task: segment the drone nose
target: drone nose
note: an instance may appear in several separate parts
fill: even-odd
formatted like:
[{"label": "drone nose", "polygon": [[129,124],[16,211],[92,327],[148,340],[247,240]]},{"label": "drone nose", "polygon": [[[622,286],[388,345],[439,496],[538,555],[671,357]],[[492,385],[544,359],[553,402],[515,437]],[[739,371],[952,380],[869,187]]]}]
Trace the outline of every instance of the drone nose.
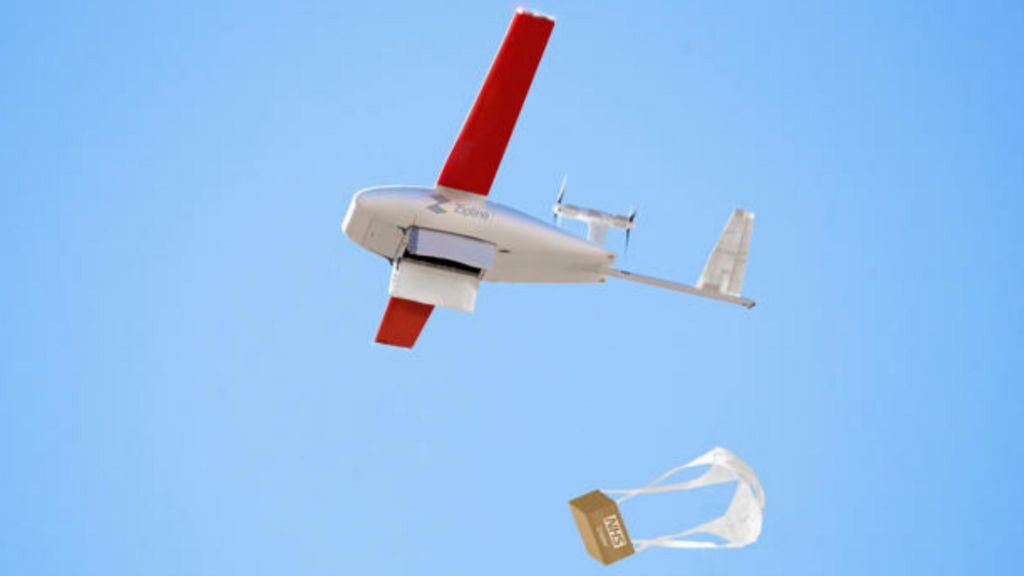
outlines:
[{"label": "drone nose", "polygon": [[354,196],[354,202],[360,206],[364,206],[372,203],[374,195],[374,190],[362,190],[357,192]]},{"label": "drone nose", "polygon": [[350,227],[354,230],[367,226],[369,222],[376,218],[380,211],[380,199],[379,194],[372,190],[362,190],[355,193],[352,198],[345,219],[345,226]]},{"label": "drone nose", "polygon": [[363,212],[371,213],[379,210],[384,202],[384,195],[378,190],[363,190],[355,194],[353,201],[356,208]]}]

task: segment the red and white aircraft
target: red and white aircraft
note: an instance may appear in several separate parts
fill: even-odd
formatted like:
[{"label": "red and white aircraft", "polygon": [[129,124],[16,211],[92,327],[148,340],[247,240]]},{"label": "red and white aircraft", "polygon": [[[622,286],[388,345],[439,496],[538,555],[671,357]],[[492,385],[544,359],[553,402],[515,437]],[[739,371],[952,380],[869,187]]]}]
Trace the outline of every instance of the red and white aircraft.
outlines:
[{"label": "red and white aircraft", "polygon": [[616,255],[602,246],[607,228],[632,230],[635,213],[621,216],[565,204],[560,191],[554,210],[557,217],[586,221],[590,230],[585,240],[535,218],[486,199],[555,22],[551,18],[519,8],[491,67],[434,187],[389,186],[364,189],[354,194],[342,226],[344,233],[361,246],[388,259],[391,264],[390,299],[376,337],[377,342],[411,349],[435,306],[473,312],[480,281],[535,283],[599,283],[611,276],[751,307],[755,303],[740,296],[754,214],[739,209],[733,212],[695,287],[613,269]]}]

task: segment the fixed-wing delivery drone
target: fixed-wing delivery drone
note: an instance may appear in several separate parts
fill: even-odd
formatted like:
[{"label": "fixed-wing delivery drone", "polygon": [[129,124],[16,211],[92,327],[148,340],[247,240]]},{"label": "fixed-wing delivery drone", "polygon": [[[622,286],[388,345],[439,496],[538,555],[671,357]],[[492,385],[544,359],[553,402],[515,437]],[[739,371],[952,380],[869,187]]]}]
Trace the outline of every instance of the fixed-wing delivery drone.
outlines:
[{"label": "fixed-wing delivery drone", "polygon": [[553,225],[486,199],[555,22],[549,17],[518,8],[468,116],[434,186],[385,186],[359,190],[353,197],[342,225],[343,232],[364,248],[388,259],[392,268],[388,303],[375,342],[411,349],[435,306],[473,312],[480,281],[532,283],[600,283],[610,276],[751,307],[755,303],[740,296],[754,216],[748,211],[734,210],[695,287],[612,268],[617,255],[602,246],[608,228],[623,229],[627,235],[634,226],[635,212],[622,216],[563,203],[564,183],[553,209],[556,217],[583,221],[589,226],[587,239],[579,238]]}]

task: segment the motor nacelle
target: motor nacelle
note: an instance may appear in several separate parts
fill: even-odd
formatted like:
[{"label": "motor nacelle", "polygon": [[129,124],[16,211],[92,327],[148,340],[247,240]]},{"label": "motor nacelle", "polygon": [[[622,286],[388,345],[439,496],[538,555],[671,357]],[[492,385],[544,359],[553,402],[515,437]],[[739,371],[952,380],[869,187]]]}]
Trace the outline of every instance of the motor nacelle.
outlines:
[{"label": "motor nacelle", "polygon": [[555,217],[585,222],[588,227],[588,233],[587,240],[599,245],[603,245],[608,228],[623,229],[628,235],[635,225],[636,210],[632,210],[628,215],[617,215],[590,208],[586,208],[559,202],[552,207]]},{"label": "motor nacelle", "polygon": [[585,222],[588,227],[587,241],[603,246],[608,228],[614,228],[624,230],[626,234],[626,245],[628,249],[630,231],[633,229],[637,212],[635,208],[630,210],[629,215],[617,215],[594,209],[563,203],[568,178],[563,178],[560,189],[557,196],[556,203],[552,208],[556,221],[563,218]]}]

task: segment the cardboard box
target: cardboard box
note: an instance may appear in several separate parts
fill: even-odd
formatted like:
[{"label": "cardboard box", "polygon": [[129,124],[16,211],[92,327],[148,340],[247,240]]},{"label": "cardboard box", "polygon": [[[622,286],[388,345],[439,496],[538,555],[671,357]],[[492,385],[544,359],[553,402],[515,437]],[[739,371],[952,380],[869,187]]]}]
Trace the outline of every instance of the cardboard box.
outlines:
[{"label": "cardboard box", "polygon": [[570,508],[588,553],[603,564],[607,565],[633,554],[634,548],[630,539],[623,519],[615,502],[598,489],[568,502]]}]

